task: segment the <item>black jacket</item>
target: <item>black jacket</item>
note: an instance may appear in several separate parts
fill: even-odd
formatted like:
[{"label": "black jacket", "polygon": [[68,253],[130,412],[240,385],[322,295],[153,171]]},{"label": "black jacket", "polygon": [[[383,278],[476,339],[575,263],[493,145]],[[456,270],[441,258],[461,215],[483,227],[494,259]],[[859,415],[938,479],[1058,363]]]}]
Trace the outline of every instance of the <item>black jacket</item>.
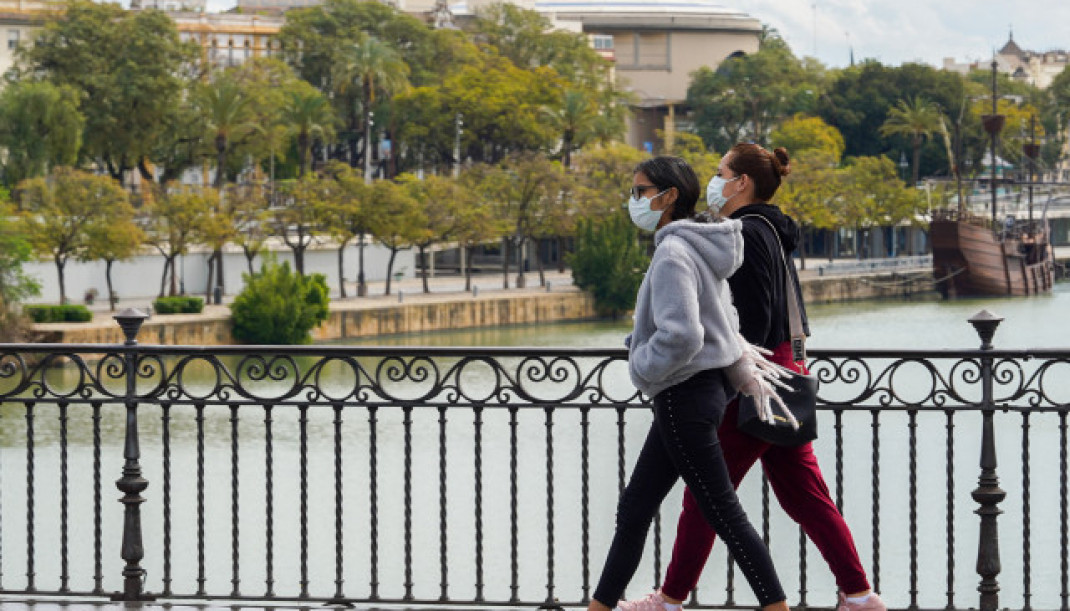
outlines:
[{"label": "black jacket", "polygon": [[[732,214],[731,218],[741,220],[744,243],[744,257],[742,265],[728,280],[739,317],[741,334],[751,343],[771,349],[790,339],[784,276],[785,271],[784,258],[789,262],[788,269],[793,274],[805,333],[809,335],[808,322],[791,253],[796,249],[800,238],[799,226],[775,206],[760,202],[745,206]],[[782,260],[777,239],[766,222],[759,218],[743,218],[749,215],[758,215],[768,220],[776,229],[785,252]]]}]

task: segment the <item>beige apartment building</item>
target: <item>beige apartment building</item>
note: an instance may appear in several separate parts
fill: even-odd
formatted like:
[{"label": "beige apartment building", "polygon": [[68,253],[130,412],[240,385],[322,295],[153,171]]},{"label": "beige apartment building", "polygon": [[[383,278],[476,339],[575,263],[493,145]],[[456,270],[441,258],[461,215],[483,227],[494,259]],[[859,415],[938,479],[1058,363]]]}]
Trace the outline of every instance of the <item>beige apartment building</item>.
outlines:
[{"label": "beige apartment building", "polygon": [[17,49],[24,45],[31,44],[36,31],[40,28],[46,16],[62,9],[62,3],[36,0],[0,0],[0,30],[2,37],[0,44],[0,74],[4,73],[11,69],[15,63]]},{"label": "beige apartment building", "polygon": [[[676,131],[689,128],[688,112],[684,104],[692,73],[702,67],[716,68],[728,57],[757,52],[762,25],[759,20],[743,12],[709,0],[682,2],[671,0],[526,0],[515,3],[546,15],[557,27],[587,34],[596,50],[614,62],[616,77],[620,85],[635,94],[637,100],[627,138],[628,144],[657,153],[666,145],[659,133],[669,140]],[[472,14],[481,6],[496,0],[469,0],[449,6],[458,20]]]}]

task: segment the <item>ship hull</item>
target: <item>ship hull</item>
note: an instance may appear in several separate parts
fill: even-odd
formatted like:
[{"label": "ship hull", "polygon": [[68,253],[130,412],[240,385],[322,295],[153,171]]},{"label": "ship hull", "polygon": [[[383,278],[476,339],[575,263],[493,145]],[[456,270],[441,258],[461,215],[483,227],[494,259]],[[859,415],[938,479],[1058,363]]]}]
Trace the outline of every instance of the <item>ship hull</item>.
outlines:
[{"label": "ship hull", "polygon": [[938,288],[946,297],[984,295],[1024,296],[1050,292],[1053,281],[1053,263],[1050,249],[1046,243],[1028,243],[1015,239],[1000,240],[989,227],[960,220],[933,220],[930,226],[930,236],[932,244],[934,276]]}]

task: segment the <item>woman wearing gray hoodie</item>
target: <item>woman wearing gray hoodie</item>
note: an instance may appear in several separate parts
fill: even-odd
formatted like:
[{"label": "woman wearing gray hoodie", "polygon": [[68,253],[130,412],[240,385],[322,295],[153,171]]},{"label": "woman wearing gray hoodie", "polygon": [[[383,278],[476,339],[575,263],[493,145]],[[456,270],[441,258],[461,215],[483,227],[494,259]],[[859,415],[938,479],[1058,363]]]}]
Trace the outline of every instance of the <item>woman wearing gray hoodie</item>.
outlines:
[{"label": "woman wearing gray hoodie", "polygon": [[700,191],[699,181],[688,164],[676,157],[656,157],[640,163],[634,171],[629,211],[636,226],[655,233],[655,252],[637,297],[634,327],[629,339],[629,372],[634,385],[653,400],[654,420],[618,506],[616,529],[603,572],[588,611],[607,611],[617,604],[638,565],[650,525],[660,505],[677,480],[682,478],[695,496],[708,523],[724,540],[765,611],[787,611],[786,598],[766,548],[737,500],[716,433],[728,402],[738,391],[754,396],[768,418],[778,400],[770,385],[776,383],[777,371],[738,334],[738,319],[726,279],[742,264],[743,250],[740,221],[693,216]]}]

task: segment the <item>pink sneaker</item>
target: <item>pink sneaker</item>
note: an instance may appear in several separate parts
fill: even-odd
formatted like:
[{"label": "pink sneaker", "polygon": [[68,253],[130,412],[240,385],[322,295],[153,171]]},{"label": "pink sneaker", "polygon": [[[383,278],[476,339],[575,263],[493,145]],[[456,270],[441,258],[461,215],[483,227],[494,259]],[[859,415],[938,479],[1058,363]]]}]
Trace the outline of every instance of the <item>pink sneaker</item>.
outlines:
[{"label": "pink sneaker", "polygon": [[871,592],[869,596],[865,601],[860,603],[848,602],[844,593],[839,591],[838,598],[837,611],[887,611],[887,607],[877,593]]},{"label": "pink sneaker", "polygon": [[655,591],[640,599],[630,601],[624,600],[619,601],[616,610],[623,611],[665,611],[665,600],[660,593]]}]

